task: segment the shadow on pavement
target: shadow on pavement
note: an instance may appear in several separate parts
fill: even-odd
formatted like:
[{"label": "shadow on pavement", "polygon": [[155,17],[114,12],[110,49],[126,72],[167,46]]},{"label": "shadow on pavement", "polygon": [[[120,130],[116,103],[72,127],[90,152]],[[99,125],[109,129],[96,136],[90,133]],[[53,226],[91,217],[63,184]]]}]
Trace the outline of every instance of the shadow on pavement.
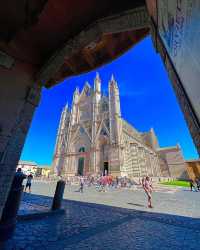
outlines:
[{"label": "shadow on pavement", "polygon": [[[154,246],[154,250],[160,249],[160,243],[167,247],[161,249],[194,249],[195,245],[199,246],[200,242],[200,219],[183,216],[143,211],[134,209],[130,209],[93,203],[70,200],[64,199],[62,205],[65,213],[61,215],[57,215],[38,220],[26,221],[19,221],[12,239],[5,243],[5,250],[15,249],[19,250],[36,249],[60,250],[67,249],[96,249],[100,250],[105,249],[133,249],[133,243],[139,249],[149,249],[149,245]],[[22,199],[24,203],[32,204],[38,206],[44,206],[50,208],[52,201],[52,197],[32,194],[25,194]],[[132,205],[140,207],[142,205],[132,203]],[[182,248],[183,241],[185,248]]]},{"label": "shadow on pavement", "polygon": [[146,207],[144,205],[135,203],[127,203],[127,204],[139,207]]},{"label": "shadow on pavement", "polygon": [[[99,209],[102,211],[106,211],[114,213],[120,213],[135,216],[140,216],[140,218],[144,218],[145,219],[158,221],[162,223],[172,224],[178,226],[182,226],[195,229],[200,230],[200,218],[195,218],[179,215],[168,214],[149,211],[145,211],[119,207],[116,207],[102,204],[92,203],[80,201],[70,200],[64,199],[62,203],[62,205],[63,209],[67,210],[72,207],[74,206],[79,207],[87,207],[90,209]],[[24,195],[22,200],[23,202],[27,202],[29,204],[36,204],[34,205],[49,207],[49,210],[50,209],[52,201],[52,197],[41,195],[31,194],[27,194],[25,195]],[[139,207],[145,207],[144,205],[135,203],[128,203],[128,204]]]}]

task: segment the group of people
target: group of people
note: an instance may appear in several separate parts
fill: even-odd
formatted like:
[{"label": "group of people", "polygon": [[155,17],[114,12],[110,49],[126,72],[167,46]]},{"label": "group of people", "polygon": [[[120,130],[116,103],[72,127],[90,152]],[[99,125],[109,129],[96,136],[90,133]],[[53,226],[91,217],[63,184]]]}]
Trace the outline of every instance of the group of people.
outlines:
[{"label": "group of people", "polygon": [[[102,176],[104,175],[100,176],[96,179],[92,176],[86,178],[82,176],[79,177],[79,180],[80,186],[78,191],[82,193],[83,193],[85,183],[87,182],[88,186],[95,185],[95,183],[98,187],[98,191],[102,191],[105,192],[105,187],[107,186],[111,187],[111,186],[116,188],[120,186],[121,187],[129,187],[134,184],[127,178],[118,178],[120,177],[113,178],[112,176],[108,175]],[[22,169],[18,168],[14,178],[13,183],[12,185],[16,187],[21,187],[24,179],[27,179],[24,191],[25,191],[26,193],[27,187],[30,193],[31,191],[31,187],[33,176],[32,174],[27,175],[23,174]],[[148,207],[152,209],[152,193],[153,189],[152,185],[152,181],[148,176],[142,179],[142,186],[147,196],[148,203]],[[191,187],[191,191],[194,186],[194,182],[190,182]],[[196,182],[198,183],[197,187],[199,191],[200,188],[200,182]]]},{"label": "group of people", "polygon": [[15,174],[14,178],[13,183],[12,182],[13,187],[17,188],[21,187],[24,179],[27,179],[24,191],[25,191],[26,193],[27,187],[30,193],[31,191],[31,187],[33,176],[31,173],[27,175],[26,175],[23,173],[21,168],[18,168]]},{"label": "group of people", "polygon": [[[114,177],[110,175],[101,175],[97,176],[81,176],[77,177],[79,182],[80,187],[79,190],[82,194],[84,186],[86,185],[90,187],[91,186],[95,186],[97,191],[102,192],[106,192],[106,188],[115,188],[124,187],[128,188],[134,185],[135,183],[128,178],[126,177]],[[67,180],[67,184],[73,184],[68,180]]]},{"label": "group of people", "polygon": [[197,178],[194,180],[191,179],[189,183],[190,183],[190,191],[194,191],[193,190],[197,192],[200,191],[200,178]]},{"label": "group of people", "polygon": [[[77,190],[83,194],[84,186],[87,182],[87,186],[96,185],[98,191],[101,192],[106,192],[106,187],[114,187],[116,188],[120,186],[121,187],[127,187],[130,185],[128,184],[133,185],[129,179],[125,177],[126,178],[118,178],[120,177],[113,178],[112,176],[108,175],[104,176],[101,176],[96,179],[92,176],[93,177],[86,177],[80,176],[79,179],[79,185],[80,183],[79,190]],[[152,180],[147,176],[142,179],[142,183],[141,183],[146,195],[147,195],[147,202],[148,208],[153,208],[152,203],[152,193],[153,191]]]}]

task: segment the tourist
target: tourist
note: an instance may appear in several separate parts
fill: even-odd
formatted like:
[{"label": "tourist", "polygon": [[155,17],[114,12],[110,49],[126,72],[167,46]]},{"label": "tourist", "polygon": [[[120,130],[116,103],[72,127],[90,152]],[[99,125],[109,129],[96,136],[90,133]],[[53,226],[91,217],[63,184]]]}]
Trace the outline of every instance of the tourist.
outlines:
[{"label": "tourist", "polygon": [[196,185],[198,192],[200,189],[200,179],[196,178]]},{"label": "tourist", "polygon": [[153,208],[152,205],[152,193],[153,189],[152,186],[152,182],[151,182],[149,177],[148,176],[144,179],[143,177],[142,184],[143,188],[146,194],[147,194],[148,200],[148,206],[149,208]]},{"label": "tourist", "polygon": [[84,183],[84,179],[82,175],[80,178],[80,185],[79,192],[83,193]]},{"label": "tourist", "polygon": [[190,191],[193,191],[193,187],[195,189],[194,183],[192,179],[189,181],[190,187]]},{"label": "tourist", "polygon": [[27,184],[26,182],[25,193],[28,186],[29,189],[29,194],[31,191],[31,183],[33,178],[32,174],[29,174],[27,178]]},{"label": "tourist", "polygon": [[23,181],[26,177],[25,173],[24,175],[21,168],[18,168],[15,174],[12,184],[12,188],[21,188],[22,186]]},{"label": "tourist", "polygon": [[117,175],[116,177],[116,188],[117,188],[119,184],[119,179]]}]

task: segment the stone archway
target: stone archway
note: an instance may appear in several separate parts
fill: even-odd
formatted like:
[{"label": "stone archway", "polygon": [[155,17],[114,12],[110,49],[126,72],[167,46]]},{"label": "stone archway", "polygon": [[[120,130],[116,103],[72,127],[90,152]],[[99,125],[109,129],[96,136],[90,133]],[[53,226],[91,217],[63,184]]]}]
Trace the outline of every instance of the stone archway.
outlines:
[{"label": "stone archway", "polygon": [[[91,70],[115,58],[134,44],[146,36],[149,32],[149,27],[151,27],[151,32],[156,50],[160,53],[167,70],[192,136],[198,151],[200,155],[200,120],[197,116],[191,99],[183,86],[178,73],[171,59],[159,34],[158,19],[158,8],[157,3],[162,1],[151,0],[145,1],[132,1],[131,5],[125,5],[129,1],[120,2],[121,6],[115,1],[106,1],[107,9],[99,0],[94,6],[94,10],[90,5],[81,6],[81,8],[87,7],[92,9],[91,14],[97,13],[102,14],[94,16],[84,15],[80,16],[79,20],[73,24],[74,29],[73,32],[68,32],[70,36],[66,37],[66,30],[72,27],[72,22],[54,26],[59,28],[54,31],[54,36],[56,41],[51,41],[52,33],[42,32],[40,26],[49,28],[47,30],[51,31],[51,22],[55,22],[51,15],[51,11],[55,12],[55,9],[45,8],[38,2],[38,6],[34,4],[32,11],[25,13],[26,9],[19,5],[14,1],[17,7],[15,14],[15,18],[9,20],[12,15],[7,15],[7,13],[12,13],[12,4],[9,8],[9,3],[2,5],[2,18],[4,25],[2,25],[4,37],[1,44],[1,85],[0,90],[1,96],[0,100],[2,109],[0,109],[0,163],[2,170],[0,176],[0,216],[5,203],[15,170],[34,111],[39,101],[41,89],[41,85],[51,86],[65,77],[70,76]],[[48,21],[49,26],[44,25],[39,17],[43,10]],[[77,6],[71,5],[74,9],[67,8],[65,15],[67,16],[68,12],[77,13]],[[109,50],[112,39],[118,46],[110,52]],[[57,11],[65,9],[64,3],[59,3]],[[39,37],[45,39],[39,44],[42,46],[35,46]],[[174,10],[177,6],[177,3],[185,1],[169,1],[174,5]],[[66,18],[61,18],[58,20],[66,22]],[[110,16],[111,9],[116,15]],[[108,35],[107,44],[105,38],[106,34]],[[21,17],[27,15],[27,17],[22,20]],[[37,27],[32,29],[31,25],[35,25]],[[95,55],[100,60],[94,60]],[[85,23],[85,16],[89,23]],[[110,53],[101,53],[106,50]],[[86,48],[88,53],[83,53]],[[148,8],[148,14],[146,10],[146,4]],[[46,50],[46,54],[40,52]],[[87,55],[82,59],[81,55]],[[7,29],[8,22],[10,29]],[[8,11],[3,11],[5,7]],[[94,25],[89,25],[93,21]],[[38,36],[38,31],[40,31],[40,36]],[[49,0],[44,2],[48,4]],[[115,34],[119,33],[120,37]]]}]

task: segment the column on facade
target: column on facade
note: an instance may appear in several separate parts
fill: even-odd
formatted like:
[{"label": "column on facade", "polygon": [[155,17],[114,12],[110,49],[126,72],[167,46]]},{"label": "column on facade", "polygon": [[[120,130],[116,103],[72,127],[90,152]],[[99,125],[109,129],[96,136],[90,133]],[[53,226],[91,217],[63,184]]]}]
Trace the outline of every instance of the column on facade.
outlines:
[{"label": "column on facade", "polygon": [[154,174],[152,161],[151,163],[151,152],[147,151],[147,155],[149,164],[148,169],[149,175],[153,176]]},{"label": "column on facade", "polygon": [[137,161],[139,172],[139,177],[142,177],[142,172],[140,160],[139,149],[139,147],[137,143],[136,146],[137,157]]},{"label": "column on facade", "polygon": [[141,159],[140,148],[138,144],[137,147],[137,157],[139,169],[139,177],[142,177],[142,170]]},{"label": "column on facade", "polygon": [[140,144],[139,147],[139,157],[141,169],[141,175],[144,176],[145,175],[144,168],[143,154],[143,150]]},{"label": "column on facade", "polygon": [[57,175],[61,175],[62,172],[62,175],[64,170],[65,164],[65,155],[67,148],[68,131],[70,118],[70,114],[68,110],[68,105],[66,105],[63,110],[62,112],[60,121],[57,135],[56,142],[54,157],[53,165],[54,171]]},{"label": "column on facade", "polygon": [[141,172],[142,176],[145,176],[146,175],[145,162],[144,156],[143,153],[143,147],[141,146],[139,146],[139,156],[140,160]]},{"label": "column on facade", "polygon": [[154,176],[154,172],[152,160],[152,152],[148,152],[149,162],[149,168],[152,176]]},{"label": "column on facade", "polygon": [[150,165],[151,167],[152,176],[154,176],[154,168],[152,158],[152,152],[149,152]]},{"label": "column on facade", "polygon": [[2,213],[12,181],[16,168],[17,164],[19,160],[26,136],[33,117],[34,111],[39,102],[40,98],[41,88],[34,84],[33,79],[27,74],[23,72],[22,65],[16,64],[14,67],[16,68],[11,71],[0,67],[0,137],[0,218]]},{"label": "column on facade", "polygon": [[74,160],[74,154],[73,149],[74,149],[72,143],[73,143],[72,140],[74,132],[74,125],[78,123],[79,116],[79,112],[78,103],[80,95],[79,90],[77,87],[73,95],[73,99],[71,111],[69,125],[67,134],[68,134],[66,150],[65,155],[66,155],[68,159],[66,160],[67,162],[66,169],[68,173],[74,172],[75,174],[77,171],[77,165],[75,161]]},{"label": "column on facade", "polygon": [[92,131],[91,152],[90,171],[96,173],[100,171],[97,168],[97,146],[96,139],[98,127],[98,120],[99,112],[101,97],[101,80],[99,74],[97,73],[95,78],[94,81],[94,90],[92,108]]},{"label": "column on facade", "polygon": [[143,150],[143,156],[144,162],[145,172],[146,174],[144,175],[148,176],[148,168],[147,163],[146,150],[145,148],[141,149]]},{"label": "column on facade", "polygon": [[160,176],[161,175],[160,166],[158,158],[158,157],[155,153],[154,158],[156,172],[156,176]]},{"label": "column on facade", "polygon": [[152,164],[153,176],[156,176],[157,175],[156,170],[155,162],[154,155],[155,154],[151,153],[151,160]]},{"label": "column on facade", "polygon": [[148,156],[148,152],[146,148],[144,148],[144,151],[146,163],[145,166],[146,164],[146,175],[150,176],[148,175],[150,175],[149,172],[149,163]]},{"label": "column on facade", "polygon": [[132,143],[130,144],[131,148],[131,165],[132,163],[131,168],[132,176],[137,176],[139,175],[139,171],[138,166],[136,166],[135,162],[137,161],[136,154],[136,145],[138,144]]}]

